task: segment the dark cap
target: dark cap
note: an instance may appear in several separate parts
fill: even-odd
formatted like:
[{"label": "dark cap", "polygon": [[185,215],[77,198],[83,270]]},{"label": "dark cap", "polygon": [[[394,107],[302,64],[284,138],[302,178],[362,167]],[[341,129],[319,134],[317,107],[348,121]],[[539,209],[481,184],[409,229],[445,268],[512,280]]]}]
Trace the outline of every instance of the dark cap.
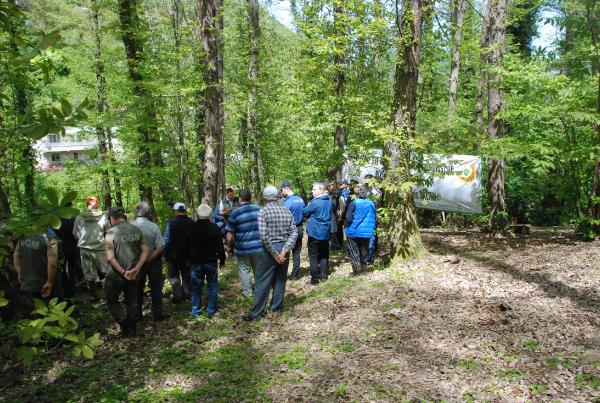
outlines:
[{"label": "dark cap", "polygon": [[123,207],[114,207],[109,209],[109,217],[116,218],[120,218],[125,217],[125,211]]},{"label": "dark cap", "polygon": [[287,188],[288,188],[292,189],[292,185],[290,181],[286,180],[285,180],[281,182],[280,189]]},{"label": "dark cap", "polygon": [[346,179],[342,179],[339,183],[339,184],[343,184],[348,185],[348,180]]}]

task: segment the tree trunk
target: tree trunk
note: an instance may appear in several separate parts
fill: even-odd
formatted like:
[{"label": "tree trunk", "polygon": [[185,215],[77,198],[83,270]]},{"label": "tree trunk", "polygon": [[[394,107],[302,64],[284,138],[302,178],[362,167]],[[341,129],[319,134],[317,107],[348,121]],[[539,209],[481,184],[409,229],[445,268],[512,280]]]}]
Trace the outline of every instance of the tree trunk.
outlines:
[{"label": "tree trunk", "polygon": [[[27,204],[26,208],[30,209],[36,206],[34,179],[35,171],[35,156],[30,139],[25,139],[26,143],[21,153],[24,170],[24,185]],[[27,112],[29,108],[29,101],[27,91],[27,79],[26,74],[21,74],[17,71],[17,76],[13,78],[12,83],[16,105],[16,113],[22,121],[26,121],[27,117]],[[10,23],[9,29],[10,37],[10,50],[15,58],[19,57],[19,51],[17,43],[15,39],[19,28]],[[9,0],[9,2],[15,10],[21,9],[15,0]]]},{"label": "tree trunk", "polygon": [[484,123],[483,113],[484,107],[484,100],[483,96],[486,82],[486,71],[485,67],[487,60],[486,52],[488,51],[489,41],[489,26],[490,16],[494,0],[488,0],[484,17],[482,23],[480,43],[480,53],[481,51],[480,59],[479,78],[477,90],[476,105],[476,121],[479,128],[483,127]]},{"label": "tree trunk", "polygon": [[412,0],[405,4],[400,15],[397,9],[398,41],[399,46],[397,57],[394,80],[394,88],[390,126],[392,137],[384,142],[384,159],[386,167],[385,181],[389,186],[385,194],[386,204],[390,210],[390,216],[387,230],[390,238],[390,258],[395,259],[406,259],[421,255],[425,252],[420,235],[412,189],[401,186],[410,180],[410,142],[413,137],[416,124],[418,71],[420,63],[424,0]]},{"label": "tree trunk", "polygon": [[[150,169],[157,160],[155,153],[159,150],[156,113],[153,101],[147,93],[143,83],[143,78],[139,69],[143,59],[143,48],[140,37],[139,19],[137,12],[137,0],[119,0],[119,16],[123,42],[126,54],[129,76],[134,85],[134,93],[139,103],[139,118],[137,124],[137,130],[140,135],[139,158],[139,165],[145,176],[150,174]],[[140,197],[149,203],[152,209],[154,205],[152,186],[143,180],[139,185]]]},{"label": "tree trunk", "polygon": [[97,102],[98,122],[96,126],[96,132],[98,140],[100,161],[102,165],[102,170],[101,170],[103,186],[103,194],[104,208],[107,210],[112,207],[112,200],[110,180],[108,170],[106,166],[108,161],[107,154],[108,154],[107,141],[107,130],[104,125],[104,115],[106,107],[106,84],[104,74],[104,65],[102,60],[101,45],[99,29],[99,10],[96,0],[90,0],[90,7],[92,11],[93,29],[95,44],[95,67],[97,91]]},{"label": "tree trunk", "polygon": [[452,19],[453,39],[452,50],[451,67],[449,93],[448,112],[448,117],[451,121],[456,109],[457,99],[457,94],[459,82],[460,54],[460,49],[462,41],[464,14],[465,14],[466,0],[452,0]]},{"label": "tree trunk", "polygon": [[[596,59],[596,64],[598,67],[598,76],[597,99],[597,111],[600,115],[600,54],[598,33],[596,30],[598,26],[598,15],[590,8],[588,3],[586,3],[586,20],[589,26],[592,43]],[[600,220],[600,158],[598,158],[595,167],[594,172],[590,206],[590,213],[593,219]],[[600,144],[600,124],[596,123],[595,127],[597,135],[597,140],[599,146]],[[595,229],[597,233],[600,233],[600,225],[595,225]]]},{"label": "tree trunk", "polygon": [[[488,185],[491,206],[490,223],[493,231],[504,231],[508,223],[506,215],[505,192],[505,164],[503,160],[492,159],[489,160]],[[489,22],[489,29],[490,49],[488,55],[488,66],[497,67],[501,65],[503,57],[505,30],[505,17],[507,5],[507,0],[490,0],[492,7]],[[500,87],[502,79],[500,75],[496,74],[488,78],[488,135],[493,139],[500,139],[504,133],[504,122],[496,116],[503,108],[503,93]]]},{"label": "tree trunk", "polygon": [[344,35],[346,35],[345,24],[343,21],[345,11],[343,4],[343,0],[334,0],[334,33],[335,45],[334,68],[335,112],[337,119],[334,131],[334,149],[336,161],[334,168],[334,177],[337,182],[341,181],[343,168],[345,162],[343,157],[347,144],[347,123],[344,104],[345,100],[346,84],[346,75],[345,71],[346,65],[345,48],[346,48]]},{"label": "tree trunk", "polygon": [[[174,124],[177,135],[177,153],[179,157],[180,170],[179,171],[179,179],[181,191],[184,196],[185,203],[190,206],[196,205],[188,173],[188,156],[185,138],[184,116],[181,95],[178,89],[175,99]],[[183,12],[183,6],[180,0],[173,0],[172,7],[171,20],[173,29],[174,47],[177,54],[179,54],[181,43],[181,34],[180,30],[181,22],[184,17]],[[176,86],[181,80],[181,63],[177,57],[176,70]]]},{"label": "tree trunk", "polygon": [[261,200],[262,190],[264,183],[264,173],[259,141],[258,114],[257,84],[259,75],[259,71],[260,41],[261,35],[259,19],[259,5],[258,0],[248,0],[248,14],[250,25],[250,47],[249,52],[248,75],[249,86],[248,91],[247,128],[249,136],[248,148],[250,157],[250,169],[254,195],[257,200]]},{"label": "tree trunk", "polygon": [[0,181],[0,218],[10,216],[11,214],[12,213],[8,196],[5,191],[2,183]]},{"label": "tree trunk", "polygon": [[198,38],[203,50],[204,64],[203,75],[205,87],[204,102],[204,146],[203,197],[202,202],[214,207],[218,199],[220,170],[222,163],[223,118],[222,113],[223,91],[222,81],[223,73],[222,38],[222,28],[220,17],[222,10],[222,0],[195,0],[199,28],[198,33]]},{"label": "tree trunk", "polygon": [[114,154],[113,146],[112,141],[112,132],[109,128],[106,133],[107,137],[107,142],[111,165],[113,166],[112,171],[116,200],[116,207],[123,207],[123,203],[121,183],[118,173],[115,167],[116,161]]}]

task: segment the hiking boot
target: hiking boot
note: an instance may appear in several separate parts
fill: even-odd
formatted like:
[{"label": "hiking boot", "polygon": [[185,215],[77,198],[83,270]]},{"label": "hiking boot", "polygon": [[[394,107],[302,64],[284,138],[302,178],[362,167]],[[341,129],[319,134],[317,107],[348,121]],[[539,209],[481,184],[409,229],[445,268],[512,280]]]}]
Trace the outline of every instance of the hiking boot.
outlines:
[{"label": "hiking boot", "polygon": [[249,322],[254,321],[259,319],[257,318],[256,318],[249,313],[248,313],[244,315],[240,318],[244,321]]}]

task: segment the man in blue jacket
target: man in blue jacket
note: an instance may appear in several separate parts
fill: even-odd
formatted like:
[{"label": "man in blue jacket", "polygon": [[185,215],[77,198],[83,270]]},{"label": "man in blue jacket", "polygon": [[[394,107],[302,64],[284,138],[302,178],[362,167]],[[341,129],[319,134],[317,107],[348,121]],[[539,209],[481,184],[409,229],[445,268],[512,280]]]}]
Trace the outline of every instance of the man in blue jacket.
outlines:
[{"label": "man in blue jacket", "polygon": [[303,210],[303,214],[308,220],[307,224],[308,242],[308,251],[310,260],[311,280],[311,284],[315,285],[322,281],[327,279],[328,275],[329,245],[331,219],[332,203],[326,190],[327,184],[320,182],[314,182],[312,188],[313,199]]},{"label": "man in blue jacket", "polygon": [[364,186],[360,185],[355,188],[355,193],[356,197],[349,203],[346,215],[346,234],[348,242],[348,251],[353,271],[353,275],[366,271],[369,252],[369,242],[374,236],[377,223],[376,210],[374,203],[366,197],[368,193]]},{"label": "man in blue jacket", "polygon": [[292,279],[300,279],[300,266],[301,250],[304,232],[303,221],[303,209],[305,206],[304,200],[293,192],[291,183],[287,180],[282,182],[280,187],[282,196],[284,197],[284,206],[290,210],[293,216],[298,235],[294,246],[292,250],[293,262],[293,267],[291,275]]}]

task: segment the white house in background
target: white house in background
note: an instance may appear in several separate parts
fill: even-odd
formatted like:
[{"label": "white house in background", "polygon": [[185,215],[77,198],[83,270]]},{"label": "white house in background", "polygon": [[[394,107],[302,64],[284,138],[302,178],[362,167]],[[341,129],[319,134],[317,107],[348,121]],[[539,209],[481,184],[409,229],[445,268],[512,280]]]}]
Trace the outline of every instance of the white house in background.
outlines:
[{"label": "white house in background", "polygon": [[[65,129],[65,135],[59,134],[49,134],[36,142],[35,147],[37,154],[38,169],[45,171],[61,171],[64,167],[65,163],[69,161],[80,161],[86,163],[95,163],[98,161],[90,156],[92,150],[97,150],[98,146],[98,140],[93,129],[89,128],[80,129],[80,128],[69,127]],[[122,153],[122,148],[118,140],[113,137],[112,141],[113,149],[118,153]]]}]

